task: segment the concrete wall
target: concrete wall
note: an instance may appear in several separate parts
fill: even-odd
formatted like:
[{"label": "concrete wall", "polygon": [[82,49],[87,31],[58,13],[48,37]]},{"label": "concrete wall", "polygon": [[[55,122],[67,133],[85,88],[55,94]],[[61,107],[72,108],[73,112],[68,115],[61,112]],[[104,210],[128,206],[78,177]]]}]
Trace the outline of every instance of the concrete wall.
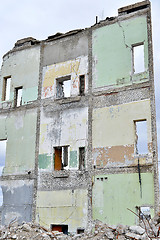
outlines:
[{"label": "concrete wall", "polygon": [[22,224],[22,221],[30,222],[32,219],[32,213],[33,193],[33,181],[29,180],[16,180],[14,181],[9,181],[1,182],[2,185],[3,197],[2,216],[2,224],[8,225],[12,220],[15,220]]},{"label": "concrete wall", "polygon": [[[146,15],[138,16],[136,15],[135,17],[123,20],[119,19],[113,24],[108,25],[97,29],[93,31],[92,40],[93,48],[92,46],[93,56],[93,88],[97,88],[106,86],[109,87],[116,87],[124,85],[125,86],[135,81],[138,82],[143,82],[148,80],[148,50],[147,27],[147,19]],[[133,75],[133,71],[132,66],[133,62],[132,55],[132,46],[139,43],[144,43],[144,52],[145,72],[139,74]]]},{"label": "concrete wall", "polygon": [[87,190],[79,189],[75,190],[47,191],[38,191],[37,200],[37,220],[40,224],[46,226],[44,227],[50,228],[50,224],[64,224],[69,226],[68,231],[71,232],[76,232],[76,229],[80,227],[81,228],[86,228],[87,222],[87,208],[88,210],[87,201]]},{"label": "concrete wall", "polygon": [[[93,147],[93,165],[99,168],[138,165],[138,157],[141,164],[152,163],[152,150],[151,127],[151,123],[150,100],[144,100],[142,101],[132,102],[120,105],[113,106],[100,108],[97,108],[93,110]],[[135,122],[141,120],[147,120],[147,133],[148,153],[143,155],[137,155],[136,150],[136,135]]]},{"label": "concrete wall", "polygon": [[93,180],[94,181],[93,190],[93,218],[98,219],[104,222],[111,224],[120,224],[133,225],[138,223],[138,218],[132,213],[126,208],[128,208],[138,214],[136,207],[147,206],[151,208],[152,218],[154,215],[153,207],[154,203],[154,189],[153,174],[149,173],[142,173],[141,176],[142,186],[140,186],[138,173],[127,173],[125,174],[116,174],[100,175],[96,175]]},{"label": "concrete wall", "polygon": [[[3,59],[0,82],[0,140],[6,139],[6,153],[5,166],[1,178],[1,185],[3,193],[2,218],[2,224],[9,224],[14,218],[20,223],[24,221],[28,222],[32,220],[33,201],[34,183],[35,159],[37,119],[37,108],[35,103],[34,107],[31,103],[36,101],[38,97],[39,72],[40,58],[40,46],[28,46],[24,45],[19,48],[15,46],[12,50],[5,55]],[[11,77],[10,94],[10,98],[6,101],[2,101],[2,94],[4,86],[4,78],[9,76]],[[15,105],[15,88],[22,87],[22,105],[17,107]]]},{"label": "concrete wall", "polygon": [[38,95],[38,89],[39,73],[40,53],[40,49],[38,45],[37,47],[33,47],[32,49],[29,48],[21,50],[22,51],[17,51],[9,53],[4,57],[3,63],[1,71],[0,86],[0,102],[2,98],[3,80],[3,78],[6,77],[11,76],[11,80],[10,97],[9,103],[11,100],[11,104],[13,107],[14,95],[14,89],[21,86],[23,87],[22,98],[22,104],[26,104],[33,101],[37,99]]},{"label": "concrete wall", "polygon": [[39,162],[39,168],[44,169],[53,170],[54,160],[54,147],[61,146],[70,145],[70,153],[69,168],[78,168],[78,148],[87,146],[87,108],[82,108],[65,110],[61,111],[53,111],[53,115],[51,108],[48,114],[48,108],[43,109],[41,116],[40,135],[40,139]]},{"label": "concrete wall", "polygon": [[48,66],[52,64],[60,63],[71,60],[71,59],[75,59],[81,56],[85,56],[88,55],[88,37],[86,32],[84,31],[76,34],[70,34],[70,36],[68,37],[61,38],[58,40],[54,40],[54,39],[47,42],[48,41],[45,42],[44,49],[43,66]]},{"label": "concrete wall", "polygon": [[71,79],[71,88],[70,93],[71,91],[71,97],[79,95],[79,76],[81,75],[85,75],[85,93],[87,93],[88,87],[88,58],[87,56],[83,56],[72,60],[64,62],[54,64],[43,68],[43,74],[42,93],[42,98],[50,97],[54,97],[55,100],[56,96],[56,89],[57,85],[56,83],[56,79],[59,78],[70,75]]},{"label": "concrete wall", "polygon": [[[158,210],[159,191],[158,180],[156,128],[153,72],[150,7],[149,1],[134,5],[125,10],[121,9],[119,17],[109,18],[85,30],[77,30],[64,34],[57,34],[39,43],[37,40],[31,39],[18,41],[13,50],[7,54],[4,58],[0,83],[0,94],[2,95],[3,77],[12,76],[10,101],[0,101],[0,140],[7,139],[7,150],[5,167],[3,174],[0,178],[3,190],[4,200],[2,215],[2,223],[9,223],[11,216],[17,217],[19,222],[34,220],[47,227],[53,224],[67,224],[70,232],[76,232],[78,228],[92,229],[92,220],[97,219],[113,224],[121,223],[128,224],[134,224],[136,219],[126,208],[136,211],[136,206],[150,206],[152,214]],[[147,122],[147,139],[148,152],[144,154],[137,154],[137,134],[134,122],[143,120]],[[144,71],[135,74],[133,66],[133,48],[140,44],[144,44]],[[56,169],[54,164],[56,147],[63,147],[69,146],[68,167]],[[14,98],[14,87],[23,86],[22,99],[22,106],[13,108]],[[79,169],[79,147],[85,147],[85,165],[84,169]],[[62,91],[65,83],[68,79],[71,83],[69,96],[57,95],[57,91]],[[81,95],[79,90],[81,74],[85,76],[85,91]]]},{"label": "concrete wall", "polygon": [[35,160],[35,152],[36,134],[35,136],[36,129],[37,111],[33,109],[34,110],[20,110],[16,112],[11,112],[10,114],[4,115],[0,115],[0,139],[7,139],[6,150],[6,156],[5,167],[3,171],[4,176],[5,175],[12,174],[21,174],[28,173],[28,171],[32,171],[34,170]]}]

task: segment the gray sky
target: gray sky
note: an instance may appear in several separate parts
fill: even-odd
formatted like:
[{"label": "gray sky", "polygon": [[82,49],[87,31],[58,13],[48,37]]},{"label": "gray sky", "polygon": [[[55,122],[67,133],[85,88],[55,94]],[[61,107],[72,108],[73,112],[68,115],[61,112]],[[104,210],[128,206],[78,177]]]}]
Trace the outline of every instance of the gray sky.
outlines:
[{"label": "gray sky", "polygon": [[[77,1],[73,0],[5,0],[1,0],[0,5],[0,66],[2,62],[2,56],[8,51],[13,48],[15,42],[19,39],[31,36],[39,40],[46,39],[49,35],[53,35],[57,32],[66,32],[73,29],[89,27],[94,24],[96,15],[101,19],[111,16],[116,16],[118,8],[134,3],[138,2],[138,0],[81,0]],[[158,135],[158,139],[160,139],[160,87],[159,83],[160,75],[160,0],[151,0],[152,6],[152,21],[153,35],[154,57],[155,82],[156,92],[157,123]]]}]

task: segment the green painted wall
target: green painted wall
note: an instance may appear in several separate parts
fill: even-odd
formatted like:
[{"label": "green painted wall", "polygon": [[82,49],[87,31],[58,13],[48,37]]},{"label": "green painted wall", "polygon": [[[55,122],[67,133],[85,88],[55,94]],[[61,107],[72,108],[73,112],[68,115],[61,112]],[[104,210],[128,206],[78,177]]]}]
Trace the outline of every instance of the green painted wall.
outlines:
[{"label": "green painted wall", "polygon": [[13,53],[8,56],[6,56],[5,60],[3,63],[1,71],[0,88],[0,103],[2,99],[3,79],[4,77],[11,76],[10,101],[14,101],[14,89],[17,87],[23,87],[22,100],[22,104],[27,104],[28,102],[36,100],[38,96],[38,91],[39,71],[40,51],[40,47],[38,46],[34,46],[36,47],[21,50]]},{"label": "green painted wall", "polygon": [[70,161],[69,166],[72,168],[76,168],[78,163],[77,155],[77,151],[70,151]]},{"label": "green painted wall", "polygon": [[[93,87],[99,87],[112,85],[131,84],[132,62],[132,48],[131,50],[132,45],[137,43],[144,42],[145,67],[145,70],[148,71],[148,52],[147,47],[148,49],[147,42],[147,25],[146,16],[142,16],[134,18],[128,20],[117,22],[113,24],[102,27],[93,31],[93,36],[92,40],[93,44],[93,61],[94,59],[93,68]],[[143,81],[147,80],[148,76],[148,72],[140,74],[135,74],[132,80],[136,81],[138,80]]]},{"label": "green painted wall", "polygon": [[36,128],[37,114],[36,110],[30,110],[21,112],[23,111],[13,113],[13,112],[5,118],[5,122],[4,123],[4,119],[0,119],[0,129],[3,128],[5,129],[5,133],[4,135],[4,131],[0,132],[0,139],[6,138],[7,140],[6,153],[6,161],[5,163],[4,174],[18,173],[22,173],[34,169],[35,156]]},{"label": "green painted wall", "polygon": [[[50,155],[46,154],[39,154],[39,169],[49,169],[51,170],[52,168],[54,165],[54,156],[55,156],[53,153],[53,166],[52,166],[52,164],[51,159],[52,159]],[[77,168],[78,162],[77,155],[77,151],[70,151],[69,167],[72,168]]]},{"label": "green painted wall", "polygon": [[46,154],[40,154],[39,157],[39,169],[51,169],[51,157]]},{"label": "green painted wall", "polygon": [[[111,224],[116,224],[120,223],[121,224],[134,225],[136,222],[136,218],[134,214],[127,210],[127,208],[131,209],[132,211],[136,212],[136,206],[143,206],[154,205],[154,188],[153,175],[150,173],[141,173],[142,185],[142,199],[141,197],[139,179],[138,173],[133,173],[131,174],[123,174],[105,175],[101,175],[95,176],[93,188],[93,199],[92,197],[93,205],[93,219],[98,219],[104,222]],[[103,178],[102,182],[100,178]],[[107,177],[107,180],[104,179]],[[99,180],[96,179],[99,178]],[[152,212],[153,215],[153,209]]]}]

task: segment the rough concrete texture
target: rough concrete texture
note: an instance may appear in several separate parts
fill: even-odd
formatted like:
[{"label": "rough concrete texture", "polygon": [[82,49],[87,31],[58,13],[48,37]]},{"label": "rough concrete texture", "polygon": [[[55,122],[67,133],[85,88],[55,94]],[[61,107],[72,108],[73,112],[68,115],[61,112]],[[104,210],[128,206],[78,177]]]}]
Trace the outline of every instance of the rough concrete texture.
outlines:
[{"label": "rough concrete texture", "polygon": [[[17,41],[14,48],[5,55],[3,59],[0,81],[0,140],[7,140],[5,165],[2,176],[0,178],[4,196],[4,201],[2,209],[2,222],[8,224],[10,216],[17,217],[18,222],[34,220],[38,221],[47,228],[54,226],[60,229],[64,224],[70,232],[75,233],[79,230],[91,231],[94,220],[98,219],[108,224],[137,224],[139,218],[134,215],[129,215],[127,208],[131,208],[135,212],[146,209],[152,217],[158,210],[159,197],[158,174],[156,122],[153,70],[152,35],[150,9],[149,0],[119,9],[118,17],[107,18],[87,29],[71,31],[65,34],[58,33],[42,41],[38,41],[32,38],[28,38]],[[137,71],[136,50],[139,46],[143,51],[140,59],[142,63],[142,70]],[[146,143],[146,150],[140,153],[140,138]],[[139,122],[145,123],[146,128],[140,133],[137,127]],[[128,231],[128,237],[135,238],[136,231]],[[18,96],[20,88],[22,95]],[[115,233],[110,231],[110,237]],[[126,239],[123,234],[120,239]],[[10,91],[7,87],[10,83]]]},{"label": "rough concrete texture", "polygon": [[32,219],[32,211],[33,191],[33,181],[25,180],[17,180],[15,181],[7,181],[4,183],[2,183],[3,199],[4,203],[2,207],[2,224],[5,225],[9,224],[10,221],[16,218],[19,223],[22,223],[22,221],[30,222]]}]

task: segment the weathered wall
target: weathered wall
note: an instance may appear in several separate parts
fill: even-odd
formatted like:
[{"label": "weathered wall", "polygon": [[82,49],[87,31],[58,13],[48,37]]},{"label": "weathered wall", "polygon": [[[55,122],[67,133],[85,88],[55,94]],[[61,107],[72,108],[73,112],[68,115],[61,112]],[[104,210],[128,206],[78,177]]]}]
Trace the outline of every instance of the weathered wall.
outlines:
[{"label": "weathered wall", "polygon": [[64,62],[73,59],[75,59],[80,56],[84,56],[88,55],[88,37],[85,32],[84,30],[83,32],[76,34],[72,34],[68,37],[61,38],[60,40],[55,40],[48,42],[46,41],[45,43],[43,59],[43,66],[48,66],[52,64]]},{"label": "weathered wall", "polygon": [[37,111],[35,110],[27,110],[23,111],[23,110],[15,112],[11,112],[10,114],[4,115],[0,115],[0,139],[7,139],[6,152],[6,156],[5,167],[3,171],[3,174],[7,175],[8,174],[15,174],[28,173],[26,172],[31,171],[34,169],[35,161],[35,152],[36,134],[35,136],[36,129],[36,125]]},{"label": "weathered wall", "polygon": [[[154,212],[152,207],[154,206],[154,188],[153,173],[141,173],[142,189],[140,187],[138,173],[124,174],[116,174],[100,175],[96,175],[93,180],[94,183],[93,188],[93,218],[98,219],[104,222],[111,224],[119,224],[133,225],[137,223],[136,221],[138,220],[133,213],[126,209],[128,208],[132,210],[132,211],[137,212],[136,207],[143,206],[147,206],[151,207],[151,213],[153,217]],[[143,194],[141,196],[141,189]]]},{"label": "weathered wall", "polygon": [[47,191],[38,191],[37,200],[37,221],[41,224],[49,228],[50,228],[50,224],[65,224],[69,226],[68,231],[71,232],[75,232],[78,227],[82,228],[86,228],[87,222],[87,190],[79,189],[75,190]]},{"label": "weathered wall", "polygon": [[32,220],[32,212],[33,192],[33,181],[31,180],[19,180],[11,181],[7,180],[9,181],[1,182],[1,183],[3,194],[3,200],[4,202],[2,208],[2,224],[5,225],[9,224],[12,220],[17,220],[21,224],[23,220],[24,221],[28,222]]},{"label": "weathered wall", "polygon": [[54,147],[58,146],[62,146],[69,145],[70,147],[70,155],[69,168],[78,168],[78,163],[77,159],[78,157],[78,148],[83,147],[87,145],[87,108],[68,109],[61,111],[56,111],[55,112],[53,108],[53,115],[51,109],[49,110],[44,108],[41,114],[40,137],[39,164],[39,168],[53,170],[54,156]]},{"label": "weathered wall", "polygon": [[[102,87],[107,86],[107,87],[111,86],[116,87],[130,84],[135,81],[138,82],[138,81],[143,82],[148,80],[148,51],[147,28],[147,20],[146,15],[138,16],[136,15],[135,17],[123,20],[117,19],[114,24],[106,25],[108,26],[101,27],[93,31],[92,41],[93,61],[93,88]],[[145,72],[139,74],[133,75],[132,72],[132,45],[134,44],[141,43],[144,42]]]},{"label": "weathered wall", "polygon": [[[57,40],[44,43],[43,50],[43,58],[42,62],[43,66],[42,75],[42,93],[41,91],[42,102],[40,118],[39,162],[39,173],[37,199],[36,210],[36,218],[39,223],[49,228],[51,224],[67,224],[70,232],[76,232],[78,227],[86,229],[88,217],[88,172],[84,170],[83,173],[80,171],[74,171],[79,169],[79,147],[83,147],[87,148],[88,144],[88,102],[85,98],[85,96],[80,96],[79,91],[79,75],[85,75],[85,89],[84,93],[88,94],[88,38],[84,32]],[[65,146],[69,144],[69,155],[68,170],[54,171],[54,147]],[[56,79],[65,76],[70,76],[71,82],[70,97],[65,99],[63,97],[58,100],[56,96],[57,86]],[[84,157],[87,159],[87,149]]]},{"label": "weathered wall", "polygon": [[[100,168],[108,167],[126,166],[133,165],[137,165],[138,161],[138,157],[141,164],[152,163],[152,150],[151,127],[151,123],[150,100],[144,100],[142,101],[132,102],[120,105],[113,106],[93,109],[93,165],[94,165]],[[135,120],[147,120],[147,131],[148,153],[144,156],[137,156],[135,149],[136,139]]]},{"label": "weathered wall", "polygon": [[56,79],[62,77],[69,75],[71,76],[71,82],[72,80],[71,87],[71,97],[79,95],[79,76],[83,74],[84,76],[85,74],[85,91],[87,94],[88,86],[88,74],[87,76],[88,70],[88,59],[87,55],[86,57],[81,56],[83,57],[79,57],[73,60],[68,61],[54,64],[43,68],[43,74],[42,93],[42,98],[51,97],[57,98],[56,97]]},{"label": "weathered wall", "polygon": [[22,104],[26,104],[37,99],[38,95],[38,91],[39,71],[40,53],[40,49],[37,45],[37,47],[29,48],[19,51],[12,52],[7,54],[4,58],[2,67],[1,71],[0,88],[1,89],[0,94],[0,102],[2,97],[3,82],[3,78],[6,77],[11,76],[12,81],[11,83],[10,96],[10,100],[12,103],[12,107],[13,105],[14,95],[14,91],[15,87],[19,87],[21,86],[23,87],[22,100]]},{"label": "weathered wall", "polygon": [[[149,2],[143,1],[139,11],[137,5],[131,6],[129,12],[125,11],[117,17],[104,20],[88,29],[72,31],[63,35],[57,34],[39,43],[36,39],[18,41],[20,45],[16,47],[4,57],[0,89],[2,89],[3,78],[8,76],[12,77],[10,101],[0,102],[0,140],[7,139],[7,149],[6,162],[3,175],[1,178],[4,197],[2,217],[3,223],[8,223],[11,216],[18,217],[19,223],[23,220],[28,221],[36,219],[41,224],[49,228],[51,224],[67,224],[70,232],[76,232],[78,228],[84,228],[91,231],[93,219],[99,219],[105,222],[131,224],[135,224],[135,216],[126,210],[127,207],[134,211],[137,206],[150,206],[152,212],[158,209],[158,183],[156,145],[156,134],[154,100],[153,71],[150,20],[150,11]],[[147,120],[147,133],[148,153],[141,155],[136,153],[136,137],[135,124],[136,120]],[[144,61],[145,67],[144,72],[135,74],[133,67],[133,46],[137,44],[144,44]],[[54,155],[55,147],[60,147],[60,156],[64,146],[69,146],[69,165],[64,169],[62,165],[54,171]],[[14,88],[23,85],[22,106],[13,108]],[[85,167],[79,169],[79,147],[85,147]],[[80,75],[85,75],[85,91],[80,95]],[[69,97],[64,96],[65,81],[71,82]]]}]

